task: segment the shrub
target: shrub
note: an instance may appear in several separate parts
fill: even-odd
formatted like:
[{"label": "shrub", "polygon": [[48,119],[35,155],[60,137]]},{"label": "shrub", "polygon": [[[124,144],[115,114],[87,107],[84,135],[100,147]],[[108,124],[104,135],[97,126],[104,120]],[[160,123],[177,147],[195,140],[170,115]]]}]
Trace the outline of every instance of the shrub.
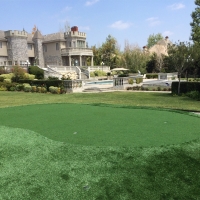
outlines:
[{"label": "shrub", "polygon": [[59,92],[59,88],[57,87],[51,86],[50,85],[49,90],[52,94],[58,94]]},{"label": "shrub", "polygon": [[158,78],[158,74],[146,74],[146,78],[149,79],[154,79]]},{"label": "shrub", "polygon": [[12,80],[12,82],[17,82],[20,80],[18,79],[23,79],[25,76],[25,70],[22,68],[18,66],[14,66],[12,69],[12,73],[15,75],[11,78]]},{"label": "shrub", "polygon": [[161,91],[161,87],[157,87],[157,90],[160,91]]},{"label": "shrub", "polygon": [[29,73],[35,75],[35,78],[38,79],[43,79],[44,77],[44,71],[38,67],[36,66],[30,66],[29,69]]},{"label": "shrub", "polygon": [[58,77],[50,76],[49,75],[48,80],[59,80],[59,78]]},{"label": "shrub", "polygon": [[24,78],[30,80],[34,80],[35,79],[35,75],[31,74],[25,73]]},{"label": "shrub", "polygon": [[48,90],[44,87],[41,87],[41,93],[46,93],[47,91]]},{"label": "shrub", "polygon": [[5,78],[4,77],[0,77],[0,82],[3,82]]},{"label": "shrub", "polygon": [[90,77],[95,77],[95,76],[94,72],[90,72]]},{"label": "shrub", "polygon": [[133,79],[129,78],[131,79],[128,79],[128,83],[131,84],[133,84],[134,80],[133,82]]},{"label": "shrub", "polygon": [[16,85],[16,90],[19,91],[23,91],[24,89],[24,85],[23,84],[20,84]]},{"label": "shrub", "polygon": [[31,92],[32,91],[32,87],[29,85],[25,85],[24,87],[24,91],[27,92]]},{"label": "shrub", "polygon": [[11,91],[12,90],[13,92],[13,88],[11,87],[15,87],[16,89],[16,83],[2,82],[0,82],[0,87],[2,88],[6,88],[7,91]]},{"label": "shrub", "polygon": [[4,82],[11,83],[12,82],[11,79],[6,78],[5,80],[4,78]]},{"label": "shrub", "polygon": [[3,77],[5,79],[10,79],[14,76],[13,73],[8,73],[10,74],[1,74],[0,77]]},{"label": "shrub", "polygon": [[35,86],[30,87],[32,88],[32,92],[36,92],[37,91],[37,87]]},{"label": "shrub", "polygon": [[97,76],[106,76],[108,74],[105,72],[100,70],[96,70],[95,72],[94,70],[94,75]]},{"label": "shrub", "polygon": [[16,87],[15,86],[11,86],[9,91],[16,91]]},{"label": "shrub", "polygon": [[191,91],[187,93],[186,92],[186,96],[187,96],[193,99],[200,101],[200,92],[198,91]]},{"label": "shrub", "polygon": [[141,84],[139,83],[143,82],[143,78],[136,78],[136,84]]},{"label": "shrub", "polygon": [[37,92],[40,93],[41,93],[41,87],[37,87]]},{"label": "shrub", "polygon": [[[180,82],[180,92],[181,94],[185,94],[190,92],[192,91],[196,91],[200,92],[200,82]],[[179,82],[178,81],[176,82],[172,82],[172,88],[171,86],[172,94],[178,94],[178,86]]]}]

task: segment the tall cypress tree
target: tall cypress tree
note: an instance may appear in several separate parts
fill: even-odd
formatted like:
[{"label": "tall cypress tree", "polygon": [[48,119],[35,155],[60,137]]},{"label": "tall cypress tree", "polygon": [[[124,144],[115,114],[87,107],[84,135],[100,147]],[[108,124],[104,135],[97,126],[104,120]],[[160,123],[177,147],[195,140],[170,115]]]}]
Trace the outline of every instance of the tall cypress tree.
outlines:
[{"label": "tall cypress tree", "polygon": [[190,23],[192,29],[191,32],[191,39],[192,39],[194,43],[196,43],[200,44],[200,0],[195,0],[195,3],[196,7],[194,12],[192,12],[191,16],[193,20],[194,21]]}]

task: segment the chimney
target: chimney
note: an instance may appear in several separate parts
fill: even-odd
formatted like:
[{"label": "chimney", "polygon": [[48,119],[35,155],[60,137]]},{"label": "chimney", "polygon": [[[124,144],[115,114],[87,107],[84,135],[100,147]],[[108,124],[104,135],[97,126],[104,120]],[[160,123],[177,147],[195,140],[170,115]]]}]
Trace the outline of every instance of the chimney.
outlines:
[{"label": "chimney", "polygon": [[72,28],[71,26],[71,31],[78,31],[78,27],[77,26],[73,26]]}]

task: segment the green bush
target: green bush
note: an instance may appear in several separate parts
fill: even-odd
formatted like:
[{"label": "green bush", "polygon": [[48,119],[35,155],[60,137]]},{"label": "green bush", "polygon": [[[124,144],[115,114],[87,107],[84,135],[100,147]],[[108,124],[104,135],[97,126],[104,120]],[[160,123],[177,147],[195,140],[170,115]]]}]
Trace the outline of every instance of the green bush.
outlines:
[{"label": "green bush", "polygon": [[136,84],[139,84],[143,82],[143,78],[136,78]]},{"label": "green bush", "polygon": [[161,87],[157,87],[157,90],[160,91],[161,91]]},{"label": "green bush", "polygon": [[3,82],[11,83],[12,82],[11,79],[7,78],[3,80],[5,81]]},{"label": "green bush", "polygon": [[59,88],[58,87],[50,86],[49,88],[49,92],[51,92],[53,94],[58,94],[59,92]]},{"label": "green bush", "polygon": [[25,85],[24,87],[24,91],[27,92],[31,92],[32,91],[32,87],[29,85]]},{"label": "green bush", "polygon": [[10,74],[1,74],[0,77],[3,77],[5,79],[10,79],[15,75],[12,73],[8,73]]},{"label": "green bush", "polygon": [[187,96],[193,99],[200,101],[200,92],[198,91],[191,91],[187,93],[186,92],[186,96]]},{"label": "green bush", "polygon": [[17,84],[16,86],[16,90],[19,91],[23,91],[24,89],[24,85],[22,84]]},{"label": "green bush", "polygon": [[107,73],[103,71],[99,70],[95,70],[97,71],[94,71],[94,75],[97,76],[107,76]]},{"label": "green bush", "polygon": [[[180,94],[184,94],[188,93],[192,91],[196,91],[200,92],[200,82],[180,82]],[[172,94],[178,94],[178,86],[179,82],[177,80],[176,82],[172,82],[172,88],[171,86]]]},{"label": "green bush", "polygon": [[48,80],[59,80],[59,78],[58,77],[50,76],[49,75]]},{"label": "green bush", "polygon": [[31,74],[25,73],[24,77],[25,79],[34,80],[35,79],[35,75]]},{"label": "green bush", "polygon": [[90,72],[90,77],[95,77],[95,76],[94,72]]},{"label": "green bush", "polygon": [[29,74],[31,74],[35,75],[35,78],[38,79],[43,79],[44,77],[44,71],[38,67],[36,66],[30,66],[29,69]]},{"label": "green bush", "polygon": [[12,90],[13,92],[13,88],[11,87],[16,87],[16,83],[0,82],[0,87],[2,88],[6,88],[7,91],[11,91]]},{"label": "green bush", "polygon": [[132,78],[129,78],[128,81],[129,84],[133,84],[134,82]]},{"label": "green bush", "polygon": [[33,85],[42,87],[46,87],[47,91],[49,91],[49,88],[50,86],[59,87],[62,85],[63,81],[61,80],[28,80],[22,79],[17,82],[19,83],[28,83],[32,86]]},{"label": "green bush", "polygon": [[47,91],[48,90],[44,87],[41,87],[41,93],[46,93]]},{"label": "green bush", "polygon": [[146,78],[149,79],[157,79],[158,78],[158,74],[146,74]]},{"label": "green bush", "polygon": [[0,82],[3,82],[5,78],[4,77],[0,77]]},{"label": "green bush", "polygon": [[37,87],[35,86],[31,86],[32,90],[32,92],[36,92],[37,91]]},{"label": "green bush", "polygon": [[37,92],[40,93],[41,93],[41,87],[37,87]]}]

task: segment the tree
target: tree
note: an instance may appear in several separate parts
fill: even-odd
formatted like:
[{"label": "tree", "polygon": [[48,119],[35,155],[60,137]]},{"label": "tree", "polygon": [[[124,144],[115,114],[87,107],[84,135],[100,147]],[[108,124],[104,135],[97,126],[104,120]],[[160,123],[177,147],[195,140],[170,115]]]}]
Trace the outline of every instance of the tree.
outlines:
[{"label": "tree", "polygon": [[149,58],[149,54],[144,52],[143,51],[138,45],[130,45],[128,41],[125,41],[125,44],[124,51],[121,57],[121,61],[122,65],[123,65],[131,71],[131,72],[136,73],[139,71],[143,73],[147,72],[146,71],[146,65],[147,61]]},{"label": "tree", "polygon": [[116,67],[117,63],[117,58],[119,53],[119,49],[117,44],[117,40],[113,37],[110,35],[108,35],[107,39],[106,37],[106,42],[102,44],[101,51],[101,58],[103,63],[104,61],[104,65],[110,66],[111,68],[111,69],[115,67]]},{"label": "tree", "polygon": [[179,82],[178,87],[178,96],[180,93],[180,79],[183,72],[187,69],[188,65],[188,59],[192,59],[192,57],[191,44],[187,42],[180,42],[173,45],[169,45],[168,50],[168,52],[169,58],[174,67],[178,73]]},{"label": "tree", "polygon": [[44,77],[44,71],[40,68],[36,66],[30,66],[29,69],[29,73],[35,75],[35,78],[38,79],[43,79]]},{"label": "tree", "polygon": [[18,82],[20,80],[18,79],[23,79],[25,75],[25,70],[22,68],[18,66],[14,66],[12,69],[12,73],[15,75],[12,77],[12,81],[14,82]]},{"label": "tree", "polygon": [[150,48],[156,44],[159,40],[163,39],[163,37],[161,33],[156,34],[154,35],[155,34],[149,35],[149,36],[147,40],[147,47]]},{"label": "tree", "polygon": [[192,29],[191,32],[191,39],[192,39],[194,43],[196,43],[200,44],[200,0],[195,0],[195,5],[198,7],[196,7],[194,12],[192,12],[191,16],[193,20],[190,24]]}]

